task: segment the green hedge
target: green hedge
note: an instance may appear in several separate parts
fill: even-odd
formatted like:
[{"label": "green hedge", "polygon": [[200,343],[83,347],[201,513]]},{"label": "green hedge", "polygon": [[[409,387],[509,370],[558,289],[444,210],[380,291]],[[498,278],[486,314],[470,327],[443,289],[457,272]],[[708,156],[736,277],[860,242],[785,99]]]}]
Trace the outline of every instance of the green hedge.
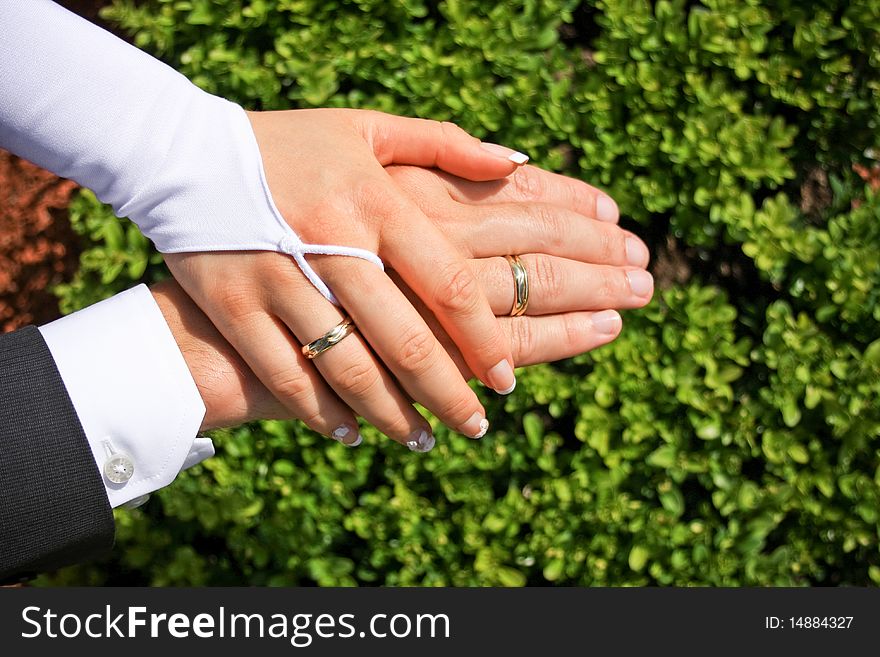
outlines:
[{"label": "green hedge", "polygon": [[[368,431],[365,446],[350,451],[314,435],[297,423],[265,422],[215,434],[220,455],[185,473],[141,510],[117,513],[118,541],[112,561],[44,577],[44,582],[185,584],[606,585],[656,584],[759,585],[879,584],[880,578],[880,199],[853,171],[853,164],[873,165],[880,112],[880,0],[864,0],[540,1],[303,0],[118,0],[104,15],[203,87],[257,109],[326,106],[371,107],[402,114],[453,120],[474,133],[528,152],[537,164],[606,186],[655,253],[655,273],[662,288],[646,310],[626,313],[623,335],[613,344],[570,361],[523,370],[517,390],[507,400],[484,395],[495,431],[477,445],[438,426],[438,447],[418,458]],[[69,311],[147,277],[166,275],[144,240],[84,194],[74,208],[73,221],[88,243],[77,280],[59,293]]]}]

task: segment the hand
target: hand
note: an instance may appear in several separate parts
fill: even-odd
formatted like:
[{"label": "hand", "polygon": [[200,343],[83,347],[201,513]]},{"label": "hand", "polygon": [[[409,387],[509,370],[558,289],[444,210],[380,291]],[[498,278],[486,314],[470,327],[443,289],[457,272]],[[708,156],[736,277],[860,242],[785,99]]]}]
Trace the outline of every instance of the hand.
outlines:
[{"label": "hand", "polygon": [[[642,308],[653,296],[653,277],[645,269],[649,261],[649,250],[637,236],[615,225],[618,217],[616,208],[602,192],[583,182],[527,165],[504,180],[475,183],[440,172],[412,166],[394,166],[386,168],[396,183],[453,242],[466,258],[504,329],[512,341],[517,366],[562,359],[611,341],[621,329],[621,317],[613,310],[597,313],[585,311]],[[503,254],[525,254],[520,258],[527,271],[532,290],[527,314],[537,317],[506,317],[513,303],[514,290],[511,269]],[[419,312],[426,317],[433,331],[467,378],[471,375],[453,342],[401,279],[389,272]],[[600,215],[604,222],[586,218]],[[576,344],[584,347],[579,351],[572,351]]]},{"label": "hand", "polygon": [[[409,402],[417,400],[452,428],[474,437],[484,431],[485,411],[425,322],[390,279],[374,265],[352,257],[311,256],[310,263],[354,320],[359,332],[310,363],[299,349],[343,320],[343,313],[319,294],[287,256],[267,252],[215,253],[167,254],[166,261],[173,274],[273,394],[296,416],[324,435],[348,432],[356,425],[350,408],[402,444],[431,429]],[[279,212],[304,242],[359,247],[379,254],[431,310],[481,381],[499,391],[511,391],[515,382],[509,344],[463,257],[415,204],[398,190],[382,166],[398,162],[437,167],[478,181],[509,175],[522,160],[512,150],[482,143],[452,125],[352,110],[298,110],[249,114],[274,200]]]},{"label": "hand", "polygon": [[[201,310],[173,279],[151,286],[151,291],[182,353],[206,406],[206,413],[201,430],[237,425],[259,419],[289,419],[297,417],[267,389]],[[501,325],[511,342],[512,351],[517,364],[525,365],[567,358],[605,344],[616,337],[621,328],[620,316],[612,310],[595,313],[585,312],[535,317],[502,318]],[[480,286],[490,292],[490,297],[499,301],[508,294],[509,281],[499,282],[480,273]],[[533,283],[533,293],[546,300],[544,310],[550,310],[552,291],[539,280]],[[445,334],[443,340],[447,342],[464,375],[470,376],[469,370]],[[357,430],[339,439],[344,445],[357,442]],[[436,321],[429,320],[437,328]]]},{"label": "hand", "polygon": [[[531,167],[520,170],[509,184],[484,183],[476,185],[444,174],[411,167],[392,167],[388,171],[405,192],[414,194],[425,212],[442,226],[446,221],[471,235],[471,242],[462,241],[463,250],[480,252],[494,236],[525,230],[525,239],[539,245],[545,239],[551,252],[592,240],[605,246],[592,257],[601,263],[602,259],[635,261],[638,265],[614,266],[588,263],[537,253],[521,257],[530,274],[532,297],[527,317],[500,317],[502,328],[510,339],[517,366],[567,358],[612,341],[620,331],[621,321],[616,310],[590,311],[605,308],[633,308],[645,305],[651,297],[651,277],[639,267],[647,264],[648,252],[639,239],[609,223],[600,224],[571,211],[594,204],[599,193],[585,184]],[[206,426],[225,426],[260,417],[286,417],[291,415],[256,379],[232,347],[227,344],[201,312],[178,313],[183,317],[197,314],[201,319],[182,322],[168,312],[160,296],[170,297],[176,307],[193,306],[179,288],[169,285],[154,290],[204,397],[207,407]],[[504,258],[492,257],[468,261],[496,314],[505,316],[512,305],[513,289],[510,268]],[[418,299],[409,293],[465,376],[470,377],[469,369],[450,339]],[[558,222],[556,228],[533,225],[540,206],[546,214],[545,221]],[[509,231],[491,231],[481,234],[483,220],[491,226],[503,220]],[[562,234],[569,234],[562,247],[551,245]],[[212,358],[211,345],[218,344],[219,359]],[[647,288],[632,284],[640,275]],[[588,243],[576,248],[592,249]]]}]

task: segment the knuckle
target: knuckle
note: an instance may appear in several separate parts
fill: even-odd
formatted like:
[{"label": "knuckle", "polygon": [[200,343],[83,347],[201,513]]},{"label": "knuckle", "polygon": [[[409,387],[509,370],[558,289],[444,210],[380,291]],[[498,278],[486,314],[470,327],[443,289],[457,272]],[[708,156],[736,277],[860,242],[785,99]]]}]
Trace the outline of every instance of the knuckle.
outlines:
[{"label": "knuckle", "polygon": [[533,261],[532,270],[532,275],[534,278],[534,285],[537,289],[538,297],[542,299],[557,300],[561,298],[563,294],[565,286],[563,278],[558,268],[554,263],[552,258],[545,256],[536,256]]},{"label": "knuckle", "polygon": [[602,305],[612,304],[620,296],[620,292],[624,289],[623,277],[626,275],[621,272],[614,270],[604,270],[600,273],[596,292],[599,300]]},{"label": "knuckle", "polygon": [[439,404],[437,408],[438,415],[451,424],[459,424],[467,421],[475,411],[475,406],[472,398],[470,394],[462,392],[454,394]]},{"label": "knuckle", "polygon": [[569,237],[567,229],[567,224],[559,212],[543,204],[529,206],[531,215],[534,222],[542,227],[541,232],[544,250],[553,252],[557,251],[561,248],[569,241]]},{"label": "knuckle", "polygon": [[442,131],[448,135],[453,136],[459,136],[463,134],[467,134],[466,131],[459,126],[455,123],[450,121],[440,121],[439,124]]},{"label": "knuckle", "polygon": [[599,257],[602,263],[611,264],[621,263],[625,261],[625,247],[623,234],[618,230],[610,230],[611,226],[608,230],[601,230],[598,235],[598,251]]},{"label": "knuckle", "polygon": [[596,214],[598,194],[596,190],[589,185],[580,180],[565,178],[563,181],[564,197],[571,207],[578,208],[582,208],[587,212],[587,216],[595,217]]},{"label": "knuckle", "polygon": [[445,143],[464,139],[471,140],[476,140],[476,138],[471,135],[465,130],[453,122],[447,121],[443,121],[439,123],[441,136]]},{"label": "knuckle", "polygon": [[532,323],[527,317],[519,317],[510,323],[511,329],[511,340],[515,361],[530,361],[537,348],[537,340]]},{"label": "knuckle", "polygon": [[517,169],[510,178],[513,184],[513,191],[518,200],[527,201],[533,201],[541,199],[544,195],[545,191],[543,180],[530,169],[526,167],[522,167]]},{"label": "knuckle", "polygon": [[219,309],[233,321],[237,323],[247,321],[259,308],[260,294],[248,283],[228,282],[215,290],[211,297],[214,307]]},{"label": "knuckle", "polygon": [[[260,270],[259,275],[261,284],[267,289],[272,290],[296,290],[299,286],[301,274],[299,268],[290,266],[290,262],[286,257],[269,258]],[[274,299],[270,294],[267,298]],[[266,254],[269,255],[278,255],[276,254]]]},{"label": "knuckle", "polygon": [[436,340],[430,331],[421,327],[415,327],[403,331],[401,342],[394,359],[398,367],[403,373],[413,376],[418,377],[429,371],[434,362],[436,345]]},{"label": "knuckle", "polygon": [[318,433],[325,434],[328,429],[327,425],[328,423],[321,411],[317,408],[310,408],[309,410],[301,412],[300,416],[296,417],[312,430]]},{"label": "knuckle", "polygon": [[457,262],[447,267],[441,274],[440,281],[435,290],[434,297],[435,307],[442,313],[449,315],[456,315],[472,311],[479,304],[480,293],[479,284],[465,263]]},{"label": "knuckle", "polygon": [[299,372],[287,370],[280,370],[269,376],[269,384],[274,394],[287,406],[302,413],[302,409],[308,406],[307,402],[313,395],[314,391],[307,377]]},{"label": "knuckle", "polygon": [[402,442],[408,437],[413,430],[411,423],[402,415],[399,414],[394,417],[382,421],[381,426],[377,426],[385,435],[395,440]]},{"label": "knuckle", "polygon": [[348,364],[339,372],[333,375],[334,386],[341,394],[360,398],[365,396],[376,387],[380,379],[378,368],[374,364],[367,360],[358,359]]},{"label": "knuckle", "polygon": [[439,135],[438,145],[433,164],[435,166],[441,165],[446,162],[452,145],[470,136],[464,130],[452,122],[446,121],[435,122]]},{"label": "knuckle", "polygon": [[579,325],[575,319],[568,314],[563,317],[563,328],[562,335],[563,347],[567,350],[571,350],[577,346],[583,339],[584,332],[582,325]]}]

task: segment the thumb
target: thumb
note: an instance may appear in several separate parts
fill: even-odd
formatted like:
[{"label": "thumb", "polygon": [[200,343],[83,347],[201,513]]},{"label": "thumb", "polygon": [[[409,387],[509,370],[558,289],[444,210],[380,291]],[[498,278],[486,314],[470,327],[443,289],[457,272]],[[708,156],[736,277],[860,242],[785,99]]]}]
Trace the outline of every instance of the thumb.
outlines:
[{"label": "thumb", "polygon": [[496,180],[507,176],[529,160],[527,155],[501,145],[483,142],[452,123],[396,116],[380,112],[360,112],[358,127],[366,140],[372,145],[375,156],[383,166],[394,164],[406,164],[440,169],[454,175],[473,181]]}]

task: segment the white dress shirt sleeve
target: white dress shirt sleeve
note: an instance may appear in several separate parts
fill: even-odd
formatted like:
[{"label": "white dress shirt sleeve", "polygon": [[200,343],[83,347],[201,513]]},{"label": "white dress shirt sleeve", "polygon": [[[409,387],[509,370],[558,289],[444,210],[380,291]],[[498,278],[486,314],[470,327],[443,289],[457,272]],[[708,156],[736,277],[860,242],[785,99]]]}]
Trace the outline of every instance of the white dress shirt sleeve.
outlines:
[{"label": "white dress shirt sleeve", "polygon": [[146,286],[141,285],[39,328],[54,359],[83,428],[106,488],[111,506],[135,505],[148,494],[171,483],[180,471],[214,455],[211,439],[196,437],[205,413],[205,407],[184,359],[157,304]]},{"label": "white dress shirt sleeve", "polygon": [[0,0],[0,146],[53,172],[91,189],[120,216],[130,217],[161,252],[264,250],[287,253],[325,297],[335,302],[333,294],[304,258],[314,253],[353,256],[366,259],[382,268],[382,261],[372,252],[352,247],[304,244],[278,211],[269,190],[258,145],[245,111],[239,105],[202,91],[174,69],[48,0]]}]

